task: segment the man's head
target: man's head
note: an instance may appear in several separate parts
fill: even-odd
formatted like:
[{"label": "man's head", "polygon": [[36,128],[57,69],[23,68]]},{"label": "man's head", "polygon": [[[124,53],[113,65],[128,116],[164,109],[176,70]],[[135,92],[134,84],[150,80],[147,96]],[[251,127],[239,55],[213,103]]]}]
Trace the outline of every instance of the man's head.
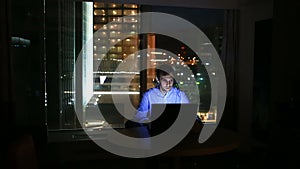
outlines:
[{"label": "man's head", "polygon": [[175,81],[174,78],[174,74],[175,70],[174,69],[171,65],[167,64],[162,64],[156,68],[156,72],[157,80],[160,84],[160,88],[161,92],[165,93],[171,90]]}]

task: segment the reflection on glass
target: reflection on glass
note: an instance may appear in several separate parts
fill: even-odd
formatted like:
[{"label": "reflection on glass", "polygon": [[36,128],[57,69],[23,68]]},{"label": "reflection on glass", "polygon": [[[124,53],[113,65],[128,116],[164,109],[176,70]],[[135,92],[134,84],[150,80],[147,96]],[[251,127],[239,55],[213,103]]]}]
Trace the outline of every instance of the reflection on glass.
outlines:
[{"label": "reflection on glass", "polygon": [[[211,101],[210,80],[206,68],[214,68],[209,59],[212,54],[205,52],[196,54],[192,51],[184,44],[170,38],[150,33],[143,36],[147,37],[141,41],[140,36],[135,34],[139,31],[139,26],[140,18],[135,14],[140,12],[140,6],[133,4],[120,4],[95,2],[80,2],[83,7],[86,4],[91,3],[91,9],[86,8],[72,9],[69,14],[63,15],[66,9],[71,9],[72,4],[68,2],[62,2],[64,3],[59,12],[63,19],[58,21],[60,22],[56,37],[60,38],[59,44],[57,39],[51,42],[58,45],[56,60],[58,66],[57,75],[58,79],[53,83],[59,83],[54,95],[60,98],[58,102],[47,103],[50,109],[52,107],[49,117],[49,126],[53,129],[58,129],[76,128],[80,127],[77,122],[74,112],[74,91],[73,87],[74,79],[74,71],[75,59],[83,46],[88,40],[91,34],[97,32],[98,37],[94,37],[91,53],[86,54],[86,59],[91,59],[93,63],[89,63],[84,66],[92,69],[92,86],[93,96],[88,102],[88,106],[92,106],[99,103],[113,103],[112,97],[116,96],[120,98],[127,96],[134,107],[138,106],[139,101],[142,88],[148,89],[155,85],[155,70],[151,68],[166,62],[176,65],[177,69],[178,85],[183,87],[192,84],[192,79],[196,79],[196,84],[200,92],[201,110],[198,115],[210,122],[216,121],[217,111],[207,112]],[[204,49],[206,45],[214,45],[219,53],[221,52],[222,42],[223,20],[212,18],[216,16],[223,19],[223,15],[219,13],[208,12],[203,15],[213,17],[208,20],[198,14],[201,9],[196,12],[192,13],[193,10],[181,8],[172,8],[175,15],[184,15],[185,18],[190,17],[192,23],[200,21],[200,25],[195,24],[206,34],[211,41],[211,44],[199,44]],[[146,58],[142,58],[137,52],[140,46],[151,48],[160,48],[170,52],[156,51],[149,51]],[[141,77],[141,72],[139,70],[141,63],[145,63],[149,69],[147,69],[146,77]],[[192,70],[193,74],[187,76],[182,70],[183,66],[187,66]],[[173,13],[165,9],[153,7],[153,11]],[[127,62],[132,63],[129,69],[123,69],[119,67]],[[194,97],[194,91],[185,91],[190,98]],[[122,39],[123,32],[129,33],[133,35]],[[205,61],[200,61],[199,56],[207,58]],[[124,19],[123,15],[135,15]],[[111,22],[115,22],[109,26],[105,25]],[[54,57],[54,55],[48,55],[47,57]],[[56,112],[57,116],[51,117]],[[219,21],[214,24],[215,19]],[[144,78],[147,82],[141,81]],[[83,118],[87,115],[83,113]],[[48,11],[52,10],[48,7]],[[142,41],[143,45],[139,45]],[[45,25],[49,27],[52,25]]]}]

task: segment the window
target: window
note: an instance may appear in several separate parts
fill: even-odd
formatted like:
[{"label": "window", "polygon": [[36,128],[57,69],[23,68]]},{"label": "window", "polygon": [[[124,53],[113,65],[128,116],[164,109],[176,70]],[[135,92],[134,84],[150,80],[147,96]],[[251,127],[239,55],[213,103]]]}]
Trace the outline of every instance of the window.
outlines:
[{"label": "window", "polygon": [[[212,63],[201,61],[197,55],[185,44],[171,37],[153,33],[137,34],[140,28],[140,19],[138,14],[143,8],[135,4],[121,4],[94,2],[78,2],[70,0],[55,2],[47,2],[46,29],[46,61],[47,121],[49,129],[74,129],[94,123],[96,119],[88,119],[90,116],[86,110],[99,104],[113,103],[115,98],[129,100],[131,104],[124,106],[124,112],[128,113],[128,117],[133,115],[132,107],[136,108],[139,103],[140,97],[145,90],[154,86],[155,72],[153,68],[162,63],[168,62],[177,66],[178,86],[184,88],[192,83],[196,83],[196,87],[200,92],[200,103],[199,115],[208,122],[216,122],[216,111],[208,112],[211,99],[211,88],[208,74],[205,67]],[[207,35],[219,54],[221,53],[223,28],[223,10],[214,10],[198,9],[158,7],[152,6],[150,11],[170,13],[188,20],[197,26]],[[86,106],[79,110],[80,121],[76,115],[75,110],[76,92],[74,88],[79,80],[83,85],[81,89],[82,94],[81,103]],[[165,49],[155,51],[147,50],[147,58],[139,56],[138,50],[156,48]],[[194,73],[187,76],[182,69],[185,65]],[[190,98],[196,97],[194,89],[185,91]],[[82,66],[79,72],[76,67],[77,61],[82,56]],[[141,65],[146,65],[149,69],[145,72],[138,71]],[[120,66],[125,62],[131,62],[130,69]],[[78,80],[77,73],[81,72],[82,79]]]},{"label": "window", "polygon": [[[86,110],[98,104],[107,103],[113,103],[113,96],[120,98],[128,96],[132,104],[137,107],[140,95],[140,76],[138,71],[133,71],[117,69],[120,63],[130,60],[134,65],[131,67],[138,67],[140,62],[139,57],[135,56],[140,44],[139,36],[134,32],[139,29],[138,16],[135,15],[140,12],[139,6],[134,4],[121,4],[94,2],[76,2],[71,0],[69,1],[64,1],[49,5],[48,10],[59,6],[58,10],[52,13],[57,12],[58,18],[55,29],[58,39],[49,37],[47,45],[49,50],[47,58],[47,76],[48,81],[57,82],[56,86],[47,85],[47,112],[49,129],[72,129],[81,128],[78,118],[86,125],[93,123],[98,119],[89,119],[86,117],[91,117]],[[84,105],[83,109],[77,109],[77,117],[75,111],[75,99],[79,100]],[[76,67],[79,59],[83,64],[79,69]],[[124,38],[124,32],[128,32],[133,35]],[[76,94],[77,89],[82,92],[80,98]],[[126,15],[131,15],[131,17],[126,19],[121,18]],[[46,35],[50,36],[52,32],[47,30]],[[75,90],[75,86],[79,86],[78,82],[83,84]],[[46,19],[52,20],[51,14]],[[56,63],[55,68],[51,62]],[[77,77],[79,74],[83,79]],[[53,44],[59,44],[55,47]],[[59,75],[59,78],[54,77]]]}]

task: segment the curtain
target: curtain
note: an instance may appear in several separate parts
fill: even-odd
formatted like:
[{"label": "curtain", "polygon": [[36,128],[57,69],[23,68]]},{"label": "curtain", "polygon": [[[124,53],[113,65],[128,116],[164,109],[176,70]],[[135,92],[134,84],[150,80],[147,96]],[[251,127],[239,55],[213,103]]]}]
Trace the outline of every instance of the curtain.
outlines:
[{"label": "curtain", "polygon": [[11,140],[12,134],[10,134],[13,120],[13,110],[12,83],[12,74],[11,70],[12,70],[11,64],[10,37],[10,5],[9,0],[1,0],[0,3],[0,80],[1,78],[0,85],[0,107],[1,105],[0,117],[1,121],[0,126],[2,130],[1,133],[1,138],[5,138],[2,143],[0,147],[1,151],[0,152],[0,168],[5,168],[5,165],[7,165],[6,158],[7,146]]},{"label": "curtain", "polygon": [[225,108],[221,123],[224,127],[227,127],[232,129],[236,129],[237,125],[237,115],[238,115],[235,109],[236,97],[235,99],[236,91],[236,82],[237,84],[236,77],[236,61],[238,54],[238,23],[239,11],[235,9],[227,9],[229,10],[225,10],[224,19],[223,45],[221,46],[223,47],[221,53],[220,58],[223,64],[224,69],[226,77],[227,85],[227,96]]},{"label": "curtain", "polygon": [[[0,3],[0,70],[0,77],[1,81],[0,86],[0,99],[1,111],[0,115],[1,123],[1,128],[6,130],[2,131],[5,132],[9,129],[6,128],[12,125],[8,125],[12,122],[13,114],[13,106],[12,79],[12,71],[10,43],[11,42],[10,21],[10,5],[9,0],[2,0]],[[7,134],[9,133],[5,133],[3,134]]]}]

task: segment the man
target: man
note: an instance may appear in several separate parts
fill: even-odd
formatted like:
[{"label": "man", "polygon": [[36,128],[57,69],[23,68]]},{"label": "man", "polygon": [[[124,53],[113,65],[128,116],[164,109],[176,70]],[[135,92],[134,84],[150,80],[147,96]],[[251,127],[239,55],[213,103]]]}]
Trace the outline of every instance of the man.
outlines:
[{"label": "man", "polygon": [[156,68],[156,80],[158,84],[153,88],[147,90],[144,94],[139,105],[137,112],[135,116],[135,121],[137,121],[140,123],[145,123],[149,122],[149,117],[151,110],[151,104],[156,103],[189,103],[189,100],[185,93],[174,86],[176,83],[174,77],[174,69],[171,65],[167,64],[163,64]]}]

